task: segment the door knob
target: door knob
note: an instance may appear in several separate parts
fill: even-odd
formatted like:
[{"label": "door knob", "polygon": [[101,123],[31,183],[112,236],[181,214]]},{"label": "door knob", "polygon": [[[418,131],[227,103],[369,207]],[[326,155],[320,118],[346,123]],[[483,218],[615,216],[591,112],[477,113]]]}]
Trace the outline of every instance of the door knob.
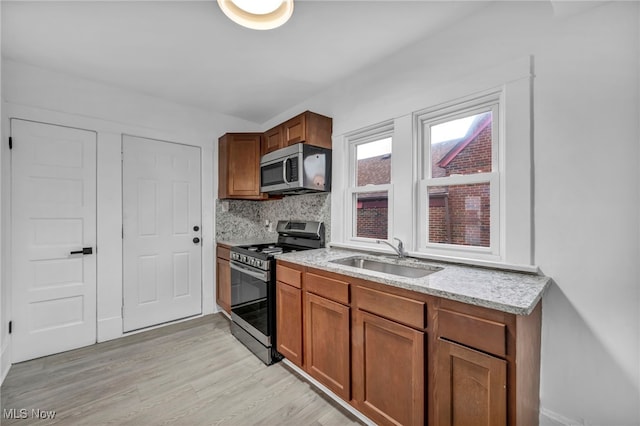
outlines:
[{"label": "door knob", "polygon": [[198,226],[194,226],[193,228],[193,232],[194,231],[196,232],[200,230],[200,227]]},{"label": "door knob", "polygon": [[200,238],[196,237],[193,238],[193,243],[195,244],[199,244],[200,242]]}]

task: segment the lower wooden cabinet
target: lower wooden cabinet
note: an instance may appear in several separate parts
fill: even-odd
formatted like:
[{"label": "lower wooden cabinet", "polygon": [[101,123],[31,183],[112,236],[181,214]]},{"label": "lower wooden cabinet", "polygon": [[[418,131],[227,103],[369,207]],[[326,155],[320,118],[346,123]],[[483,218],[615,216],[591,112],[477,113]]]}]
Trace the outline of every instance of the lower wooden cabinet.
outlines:
[{"label": "lower wooden cabinet", "polygon": [[291,286],[280,281],[276,282],[276,343],[278,352],[280,353],[297,366],[303,368],[302,303],[302,291],[298,288]]},{"label": "lower wooden cabinet", "polygon": [[278,352],[379,425],[484,426],[526,426],[538,423],[540,351],[541,305],[537,305],[530,315],[521,316],[401,289],[389,288],[385,285],[284,262],[278,260],[277,307]]},{"label": "lower wooden cabinet", "polygon": [[229,261],[229,248],[221,245],[217,245],[216,272],[216,303],[229,314],[231,314],[231,273]]},{"label": "lower wooden cabinet", "polygon": [[305,301],[304,314],[304,340],[305,364],[307,372],[342,398],[348,401],[350,397],[351,380],[350,357],[350,307],[311,293],[305,292],[304,297]]},{"label": "lower wooden cabinet", "polygon": [[436,393],[436,426],[507,426],[507,365],[506,361],[472,349],[442,339],[438,343],[438,354],[436,374],[438,386]]},{"label": "lower wooden cabinet", "polygon": [[424,425],[425,401],[425,350],[424,332],[419,331],[358,309],[355,313],[355,320],[353,352],[353,394],[357,409],[380,425]]}]

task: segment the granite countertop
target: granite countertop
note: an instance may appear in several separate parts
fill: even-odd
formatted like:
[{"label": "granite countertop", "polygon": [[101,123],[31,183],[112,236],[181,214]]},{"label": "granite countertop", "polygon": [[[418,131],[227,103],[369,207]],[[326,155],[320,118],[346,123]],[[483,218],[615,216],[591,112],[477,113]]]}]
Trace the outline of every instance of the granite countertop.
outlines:
[{"label": "granite countertop", "polygon": [[[519,315],[529,315],[540,300],[545,290],[550,284],[551,278],[540,275],[515,272],[410,258],[399,260],[396,256],[379,255],[353,250],[334,248],[324,248],[276,255],[276,258],[296,264],[320,269],[418,292]],[[391,263],[412,264],[442,268],[443,269],[421,278],[409,278],[332,263],[332,261],[354,256],[361,256]]]},{"label": "granite countertop", "polygon": [[216,244],[221,244],[229,246],[254,245],[263,244],[275,244],[275,240],[271,239],[239,239],[237,240],[220,240],[216,241]]}]

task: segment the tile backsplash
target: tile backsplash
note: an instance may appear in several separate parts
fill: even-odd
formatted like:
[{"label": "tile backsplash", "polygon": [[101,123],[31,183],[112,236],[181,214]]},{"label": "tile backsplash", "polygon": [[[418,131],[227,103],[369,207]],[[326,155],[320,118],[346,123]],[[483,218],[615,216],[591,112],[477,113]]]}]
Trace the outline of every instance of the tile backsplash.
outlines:
[{"label": "tile backsplash", "polygon": [[[325,223],[326,242],[330,241],[331,228],[330,223],[331,210],[329,193],[315,193],[302,195],[286,196],[279,200],[257,201],[233,200],[216,200],[216,240],[221,241],[253,239],[276,241],[277,235],[275,229],[278,220],[313,220]],[[272,224],[270,228],[264,224],[269,220]]]}]

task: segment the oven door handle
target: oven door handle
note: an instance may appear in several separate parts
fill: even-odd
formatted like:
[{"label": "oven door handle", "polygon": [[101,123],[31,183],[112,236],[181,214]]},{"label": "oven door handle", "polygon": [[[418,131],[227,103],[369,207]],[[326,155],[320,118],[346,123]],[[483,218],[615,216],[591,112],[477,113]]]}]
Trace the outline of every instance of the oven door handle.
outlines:
[{"label": "oven door handle", "polygon": [[230,268],[239,272],[244,273],[252,277],[260,280],[266,282],[268,281],[268,276],[267,272],[259,272],[240,266],[238,266],[242,264],[238,264],[232,261],[230,261]]}]

